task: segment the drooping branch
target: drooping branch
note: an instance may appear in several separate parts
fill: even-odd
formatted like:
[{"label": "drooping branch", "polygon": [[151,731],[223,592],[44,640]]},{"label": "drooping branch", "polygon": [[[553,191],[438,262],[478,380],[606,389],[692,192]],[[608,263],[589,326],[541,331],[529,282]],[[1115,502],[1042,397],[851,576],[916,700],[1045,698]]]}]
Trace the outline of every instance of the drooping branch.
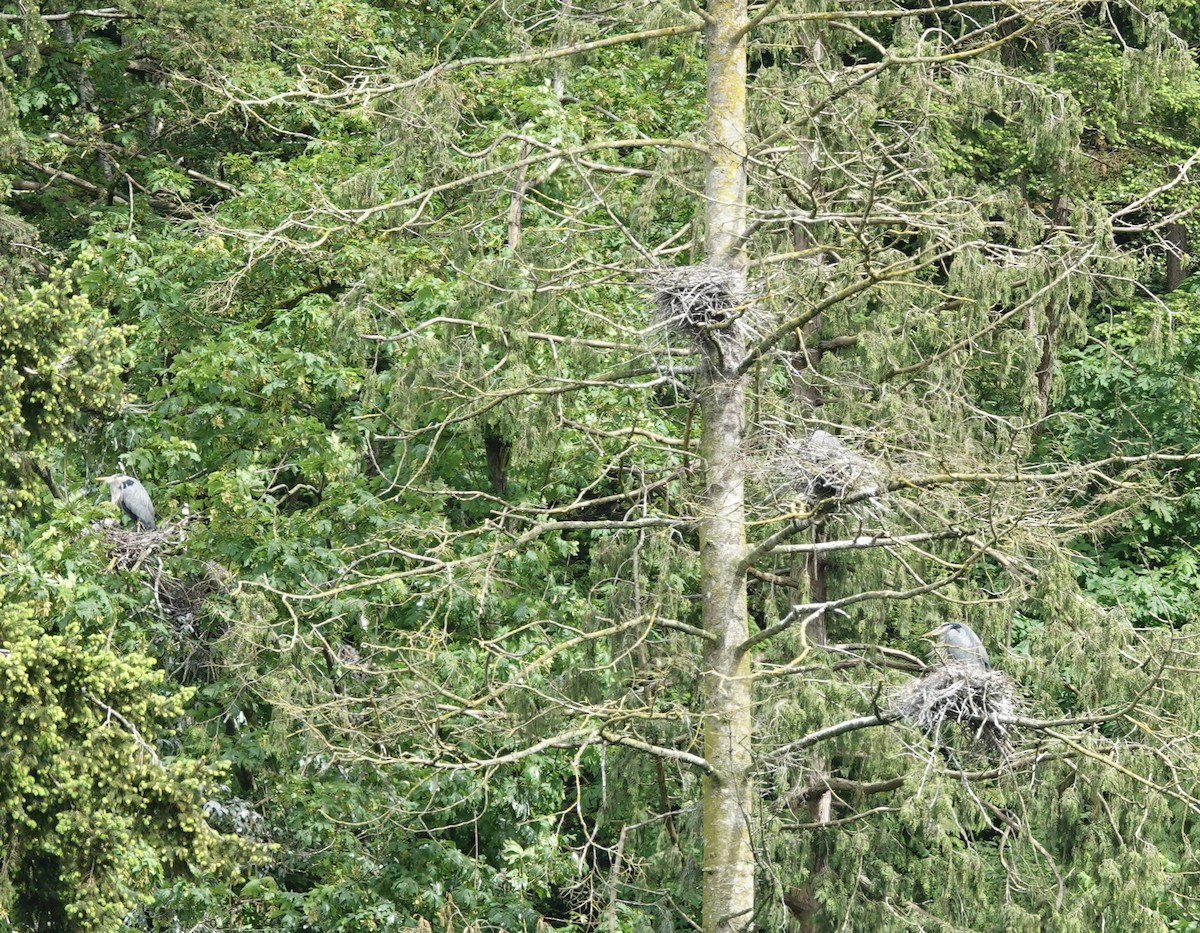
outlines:
[{"label": "drooping branch", "polygon": [[708,149],[700,143],[684,139],[666,138],[632,138],[628,139],[601,141],[570,147],[547,147],[543,152],[499,166],[456,178],[409,196],[362,209],[343,211],[358,225],[378,214],[426,203],[433,197],[451,190],[470,187],[481,181],[500,175],[507,175],[538,164],[600,151],[641,148],[656,149],[673,148],[705,154]]},{"label": "drooping branch", "polygon": [[974,564],[982,552],[976,551],[949,574],[936,580],[906,589],[882,589],[857,592],[847,596],[815,603],[798,604],[781,620],[749,637],[739,650],[748,651],[757,645],[772,638],[795,625],[803,614],[822,614],[861,602],[873,600],[908,600],[940,590],[959,580]]},{"label": "drooping branch", "polygon": [[404,579],[443,573],[474,566],[485,565],[495,559],[497,555],[514,551],[553,531],[603,529],[626,530],[641,527],[679,527],[679,521],[666,518],[648,518],[628,520],[574,521],[542,523],[484,552],[457,559],[442,559],[395,548],[393,552],[417,562],[419,566],[301,593],[283,591],[264,580],[245,581],[245,585],[262,589],[287,601],[312,602]]},{"label": "drooping branch", "polygon": [[907,257],[879,269],[873,269],[861,279],[848,285],[808,307],[804,311],[785,320],[750,347],[739,369],[739,373],[745,374],[765,355],[775,350],[786,336],[828,310],[843,304],[852,298],[880,284],[907,280],[917,273],[949,258],[972,245],[979,246],[984,244],[959,244],[952,249],[938,251],[923,257]]}]

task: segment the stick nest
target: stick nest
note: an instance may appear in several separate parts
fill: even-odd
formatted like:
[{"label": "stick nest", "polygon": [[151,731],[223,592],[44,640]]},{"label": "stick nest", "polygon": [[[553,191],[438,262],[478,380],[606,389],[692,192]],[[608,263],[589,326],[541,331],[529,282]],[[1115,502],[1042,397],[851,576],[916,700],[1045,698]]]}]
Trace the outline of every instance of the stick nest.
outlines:
[{"label": "stick nest", "polygon": [[743,276],[733,271],[700,264],[689,266],[658,269],[651,273],[651,284],[655,291],[659,321],[669,330],[686,337],[701,347],[716,348],[733,363],[733,355],[728,351],[744,348],[746,338],[752,334],[755,304]]},{"label": "stick nest", "polygon": [[112,566],[123,571],[133,571],[139,569],[147,560],[165,552],[169,553],[181,548],[188,534],[183,524],[164,524],[153,530],[140,530],[135,526],[125,526],[115,519],[105,519],[93,527],[104,541]]},{"label": "stick nest", "polygon": [[216,561],[197,561],[186,556],[188,531],[186,518],[178,523],[163,524],[152,531],[123,526],[115,519],[107,519],[92,526],[91,532],[102,539],[109,557],[109,569],[124,571],[153,595],[153,608],[147,610],[165,624],[157,648],[162,664],[173,679],[186,683],[209,678],[217,666],[213,658],[214,646],[226,629],[224,621],[206,605],[210,597],[232,591],[237,583],[233,575]]},{"label": "stick nest", "polygon": [[947,723],[955,723],[959,732],[972,744],[989,753],[1003,757],[1010,752],[1007,721],[1017,712],[1017,685],[1009,676],[997,670],[983,670],[978,665],[949,662],[930,669],[921,677],[905,685],[895,695],[891,707],[901,718],[940,740],[948,736]]},{"label": "stick nest", "polygon": [[776,498],[800,497],[813,505],[823,500],[849,497],[874,499],[885,489],[883,470],[865,456],[824,430],[816,430],[805,437],[798,439],[782,437],[783,450],[771,460],[770,472],[783,480],[775,489]]},{"label": "stick nest", "polygon": [[163,557],[181,553],[187,537],[186,524],[164,524],[153,530],[140,530],[122,525],[114,519],[106,519],[94,528],[103,540],[110,560],[110,568],[142,575],[154,594],[155,603],[163,617],[180,627],[189,628],[194,624],[205,599],[211,595],[229,590],[233,581],[229,571],[212,561],[199,565],[195,571],[182,576],[175,576],[163,568]]}]

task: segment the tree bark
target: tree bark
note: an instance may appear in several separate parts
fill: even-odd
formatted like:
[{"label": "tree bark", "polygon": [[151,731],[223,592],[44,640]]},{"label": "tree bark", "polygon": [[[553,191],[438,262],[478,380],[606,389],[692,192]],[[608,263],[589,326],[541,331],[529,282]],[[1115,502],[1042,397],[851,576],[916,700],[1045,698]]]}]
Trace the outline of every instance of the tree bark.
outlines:
[{"label": "tree bark", "polygon": [[[703,933],[732,933],[750,928],[754,910],[754,860],[750,831],[753,800],[751,776],[752,704],[749,656],[740,648],[748,634],[745,569],[746,537],[744,502],[745,467],[743,442],[746,377],[734,375],[745,349],[731,333],[722,339],[722,352],[709,354],[701,385],[701,452],[705,471],[700,524],[703,627],[714,636],[705,657],[705,757],[715,770],[705,778],[703,813]],[[709,265],[744,275],[743,243],[746,227],[746,0],[709,0],[707,95],[706,253]]]},{"label": "tree bark", "polygon": [[[1183,261],[1188,249],[1188,232],[1186,226],[1178,222],[1169,222],[1164,229],[1164,235],[1166,258],[1166,274],[1165,291],[1170,292],[1178,288],[1187,276]],[[1170,178],[1177,178],[1182,170],[1180,165],[1169,165],[1167,170]]]},{"label": "tree bark", "polygon": [[710,23],[707,28],[707,98],[706,251],[709,264],[731,269],[744,269],[743,240],[746,229],[746,137],[747,99],[746,30],[748,25],[746,0],[710,0]]},{"label": "tree bark", "polygon": [[1188,249],[1188,235],[1186,226],[1177,222],[1167,223],[1164,230],[1166,245],[1166,280],[1165,291],[1173,291],[1181,285],[1187,274],[1182,260]]},{"label": "tree bark", "polygon": [[703,816],[704,856],[703,927],[704,933],[730,933],[748,928],[754,907],[754,861],[750,838],[752,705],[749,654],[739,648],[747,638],[746,578],[740,563],[745,553],[743,431],[745,390],[742,377],[733,382],[714,381],[703,395],[704,419],[701,447],[706,469],[705,508],[700,520],[702,600],[704,628],[715,636],[705,658],[705,758],[715,770],[705,778]]},{"label": "tree bark", "polygon": [[[798,933],[815,933],[819,928],[821,905],[815,894],[822,875],[829,869],[828,851],[822,848],[814,854],[808,876],[802,885],[785,892],[784,901],[797,920]],[[809,599],[814,603],[828,600],[828,579],[827,556],[819,552],[805,554],[803,569],[809,584]],[[813,825],[829,823],[832,817],[832,791],[828,789],[807,799],[809,823]],[[810,754],[809,768],[815,783],[828,780],[830,776],[829,761],[821,751],[813,750]],[[809,644],[823,646],[828,643],[827,619],[824,612],[810,623],[807,633]],[[814,530],[814,544],[822,543],[826,538],[824,525],[817,525]]]}]

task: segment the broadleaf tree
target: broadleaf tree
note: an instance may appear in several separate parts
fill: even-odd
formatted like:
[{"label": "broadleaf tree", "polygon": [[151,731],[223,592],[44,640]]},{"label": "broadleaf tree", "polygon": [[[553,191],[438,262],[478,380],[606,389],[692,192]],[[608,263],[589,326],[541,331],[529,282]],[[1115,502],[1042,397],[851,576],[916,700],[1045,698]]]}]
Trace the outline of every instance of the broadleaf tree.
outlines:
[{"label": "broadleaf tree", "polygon": [[[1075,593],[1069,543],[1103,528],[1109,503],[1127,497],[1136,456],[1058,463],[1044,454],[1057,354],[1086,334],[1088,309],[1126,302],[1139,270],[1112,230],[1180,193],[1171,178],[1111,205],[1086,177],[1086,101],[1064,92],[1053,62],[1060,46],[1096,41],[1084,9],[1037,3],[976,16],[958,8],[839,12],[717,3],[639,32],[637,20],[608,23],[605,38],[571,43],[570,27],[589,15],[575,6],[510,19],[532,51],[453,58],[375,88],[329,86],[328,99],[374,94],[432,136],[463,134],[413,177],[354,173],[324,201],[283,216],[257,248],[320,262],[387,232],[390,268],[412,284],[387,302],[382,282],[344,306],[376,301],[369,339],[391,351],[370,454],[395,496],[419,494],[445,503],[434,526],[405,520],[370,535],[349,579],[273,591],[313,625],[344,597],[390,602],[414,629],[387,639],[366,678],[387,685],[326,699],[351,711],[383,691],[391,709],[334,740],[375,766],[477,772],[482,794],[528,760],[570,760],[571,782],[547,824],[574,843],[585,865],[610,867],[608,888],[559,884],[557,911],[619,923],[624,891],[666,883],[626,852],[629,817],[609,812],[610,759],[659,758],[644,774],[653,818],[635,831],[673,848],[702,893],[704,930],[772,926],[789,913],[805,926],[940,922],[967,927],[981,911],[1031,928],[1089,926],[1149,888],[1168,903],[1180,852],[1113,847],[1137,832],[1112,820],[1079,847],[1053,829],[1065,804],[1123,777],[1127,794],[1151,792],[1159,814],[1193,804],[1131,723],[1149,696],[1161,711],[1162,667],[1147,660],[1184,643],[1142,636]],[[887,720],[888,692],[915,671],[919,632],[952,617],[971,621],[1028,689],[1027,741],[1005,766],[951,759]],[[624,77],[562,62],[568,54],[636,68],[637,49],[673,38],[677,59],[700,66],[693,37],[703,32],[707,122],[676,138],[611,107],[613,97],[645,102]],[[702,265],[739,300],[726,316],[681,327],[653,311],[679,265]],[[878,482],[813,495],[814,432],[836,434]],[[1152,37],[1126,53],[1129,68],[1187,73],[1180,47],[1130,10],[1129,32]],[[470,119],[432,109],[455,75],[462,95],[487,86]],[[250,102],[265,107],[318,96],[299,89]],[[317,737],[342,730],[293,706]],[[1022,881],[1023,898],[1002,895],[1004,872]],[[1125,909],[1130,925],[1165,922],[1139,909]],[[682,560],[685,593],[662,586]],[[946,885],[952,872],[996,883]],[[1110,874],[1099,897],[1083,879]],[[582,805],[598,780],[600,804]],[[699,823],[680,833],[694,803]]]}]

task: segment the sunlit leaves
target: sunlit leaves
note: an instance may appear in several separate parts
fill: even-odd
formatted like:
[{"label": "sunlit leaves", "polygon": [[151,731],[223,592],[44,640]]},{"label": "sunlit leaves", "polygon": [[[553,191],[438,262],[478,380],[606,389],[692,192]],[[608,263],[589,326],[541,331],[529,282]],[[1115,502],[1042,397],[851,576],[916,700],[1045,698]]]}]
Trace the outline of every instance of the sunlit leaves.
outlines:
[{"label": "sunlit leaves", "polygon": [[0,635],[6,647],[0,659],[0,730],[6,752],[0,759],[4,819],[0,824],[0,842],[8,854],[9,870],[0,892],[0,907],[8,916],[35,927],[46,925],[90,931],[111,930],[136,906],[146,902],[152,887],[187,866],[203,871],[216,869],[231,856],[247,857],[249,850],[207,828],[202,805],[221,775],[219,769],[170,755],[159,739],[182,713],[184,697],[164,690],[163,675],[146,655],[118,655],[102,637],[70,624],[61,632],[45,632],[48,603],[22,601],[9,589],[0,616]]},{"label": "sunlit leaves", "polygon": [[[20,455],[26,452],[41,456],[50,448],[71,442],[83,413],[115,410],[120,394],[119,372],[124,351],[124,332],[76,291],[68,275],[59,275],[39,289],[17,295],[0,293],[0,449],[11,481],[21,464]],[[8,500],[17,502],[28,495],[19,481],[11,484]]]}]

